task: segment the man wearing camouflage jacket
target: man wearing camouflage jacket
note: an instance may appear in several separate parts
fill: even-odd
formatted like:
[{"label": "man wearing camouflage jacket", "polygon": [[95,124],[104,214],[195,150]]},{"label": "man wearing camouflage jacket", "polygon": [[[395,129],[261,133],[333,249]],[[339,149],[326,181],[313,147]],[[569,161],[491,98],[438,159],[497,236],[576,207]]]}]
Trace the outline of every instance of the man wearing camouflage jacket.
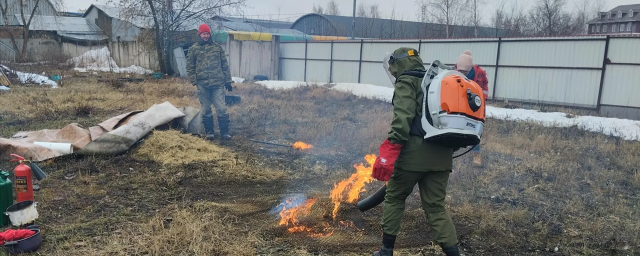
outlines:
[{"label": "man wearing camouflage jacket", "polygon": [[197,86],[198,96],[203,109],[202,119],[205,130],[205,134],[208,139],[214,139],[214,123],[211,105],[213,104],[217,114],[220,133],[223,139],[231,139],[229,132],[230,120],[225,101],[225,89],[232,92],[232,81],[227,60],[223,48],[211,39],[211,31],[209,25],[201,24],[198,30],[198,42],[189,48],[187,59],[187,70],[190,81],[193,85]]}]

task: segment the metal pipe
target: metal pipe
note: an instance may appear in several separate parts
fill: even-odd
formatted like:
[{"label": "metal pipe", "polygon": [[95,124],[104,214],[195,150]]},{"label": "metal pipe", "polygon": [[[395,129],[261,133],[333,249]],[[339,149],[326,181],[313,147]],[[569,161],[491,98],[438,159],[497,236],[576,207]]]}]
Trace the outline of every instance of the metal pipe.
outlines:
[{"label": "metal pipe", "polygon": [[353,3],[353,13],[352,24],[351,39],[354,40],[355,38],[355,26],[356,10],[356,0],[354,0]]}]

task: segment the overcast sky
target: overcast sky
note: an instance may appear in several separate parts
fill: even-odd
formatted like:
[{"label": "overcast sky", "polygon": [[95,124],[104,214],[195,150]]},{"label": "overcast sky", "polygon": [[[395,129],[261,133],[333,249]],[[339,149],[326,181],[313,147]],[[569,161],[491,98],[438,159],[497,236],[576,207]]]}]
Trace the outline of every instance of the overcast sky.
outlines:
[{"label": "overcast sky", "polygon": [[[246,0],[246,6],[243,11],[246,17],[277,20],[286,20],[293,21],[301,15],[311,12],[312,8],[314,4],[326,7],[329,0]],[[396,19],[411,20],[417,20],[419,15],[417,5],[417,0],[358,0],[358,4],[363,3],[368,5],[373,4],[378,4],[383,17],[388,19],[395,7],[395,14]],[[64,0],[67,10],[72,11],[76,11],[88,8],[92,3],[104,4],[108,0]],[[507,2],[507,5],[516,3],[525,6],[531,5],[536,0],[480,0],[485,2],[482,9],[490,13],[498,5],[503,2]],[[353,0],[335,0],[340,7],[341,15],[346,16],[351,16],[352,12]],[[615,7],[619,5],[636,4],[640,2],[640,0],[605,0],[607,10]],[[569,8],[585,0],[567,0],[568,4]],[[489,22],[491,17],[483,17],[483,22]]]}]

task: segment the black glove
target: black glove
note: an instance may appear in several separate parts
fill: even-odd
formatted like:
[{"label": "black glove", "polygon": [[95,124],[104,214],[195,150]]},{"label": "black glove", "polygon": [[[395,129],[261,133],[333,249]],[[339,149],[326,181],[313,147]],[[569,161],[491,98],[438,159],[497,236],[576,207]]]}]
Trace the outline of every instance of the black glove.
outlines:
[{"label": "black glove", "polygon": [[227,91],[231,92],[233,88],[231,84],[232,83],[225,83],[225,85],[224,85]]}]

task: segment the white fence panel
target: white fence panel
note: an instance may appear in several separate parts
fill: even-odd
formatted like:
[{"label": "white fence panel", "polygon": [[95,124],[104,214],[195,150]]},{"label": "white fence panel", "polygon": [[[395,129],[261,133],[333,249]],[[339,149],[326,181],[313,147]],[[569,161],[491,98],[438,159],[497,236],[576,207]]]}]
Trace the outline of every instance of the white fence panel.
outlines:
[{"label": "white fence panel", "polygon": [[614,63],[640,63],[640,38],[611,38],[610,41],[608,53],[608,58]]},{"label": "white fence panel", "polygon": [[383,67],[382,62],[378,63],[367,62],[362,64],[361,83],[365,84],[369,84],[387,87],[393,87],[389,78]]},{"label": "white fence panel", "polygon": [[495,76],[495,67],[489,67],[481,66],[482,69],[486,71],[487,75],[488,83],[489,95],[488,93],[489,99],[490,99],[494,98],[492,97],[494,88]]},{"label": "white fence panel", "polygon": [[333,66],[333,83],[358,83],[358,70],[359,66],[358,62],[354,62],[334,61]]},{"label": "white fence panel", "polygon": [[330,80],[330,61],[319,61],[307,60],[307,74],[306,81],[311,82],[315,82],[328,83]]},{"label": "white fence panel", "polygon": [[334,45],[334,54],[333,52],[334,59],[339,60],[356,60],[356,61],[360,59],[360,43],[348,42],[335,42]]},{"label": "white fence panel", "polygon": [[559,104],[570,106],[589,107],[593,107],[597,106],[597,102],[599,87],[599,79],[601,75],[601,71],[593,70],[573,70],[551,69],[509,68],[501,67],[498,71],[498,76],[496,96],[497,99],[507,99],[533,102]]},{"label": "white fence panel", "polygon": [[605,44],[605,40],[573,41],[534,41],[522,42],[524,41],[510,42],[506,40],[502,42],[500,57],[500,65],[525,66],[550,67],[578,67],[601,68],[603,61]]},{"label": "white fence panel", "polygon": [[305,43],[303,42],[301,43],[280,43],[280,57],[285,58],[305,58]]},{"label": "white fence panel", "polygon": [[474,62],[474,64],[481,65],[495,65],[496,63],[498,44],[497,39],[496,42],[469,42],[461,43],[457,42],[453,43],[422,43],[420,56],[425,63],[430,63],[435,60],[439,60],[443,63],[450,64],[455,64],[460,55],[466,50],[471,50]]},{"label": "white fence panel", "polygon": [[[605,105],[609,105],[624,106],[640,108],[640,83],[638,80],[638,74],[640,74],[640,66],[622,65],[607,65],[602,94],[601,103]],[[637,59],[635,62],[639,62]]]},{"label": "white fence panel", "polygon": [[295,60],[281,59],[280,65],[282,80],[289,81],[304,81],[304,72],[305,60]]},{"label": "white fence panel", "polygon": [[419,46],[418,42],[394,43],[378,43],[366,42],[363,46],[363,61],[382,61],[386,53],[393,53],[397,49],[403,47],[409,47],[418,50]]},{"label": "white fence panel", "polygon": [[331,56],[331,43],[329,42],[323,42],[319,43],[308,43],[307,48],[307,53],[308,59],[317,59],[330,60]]}]

